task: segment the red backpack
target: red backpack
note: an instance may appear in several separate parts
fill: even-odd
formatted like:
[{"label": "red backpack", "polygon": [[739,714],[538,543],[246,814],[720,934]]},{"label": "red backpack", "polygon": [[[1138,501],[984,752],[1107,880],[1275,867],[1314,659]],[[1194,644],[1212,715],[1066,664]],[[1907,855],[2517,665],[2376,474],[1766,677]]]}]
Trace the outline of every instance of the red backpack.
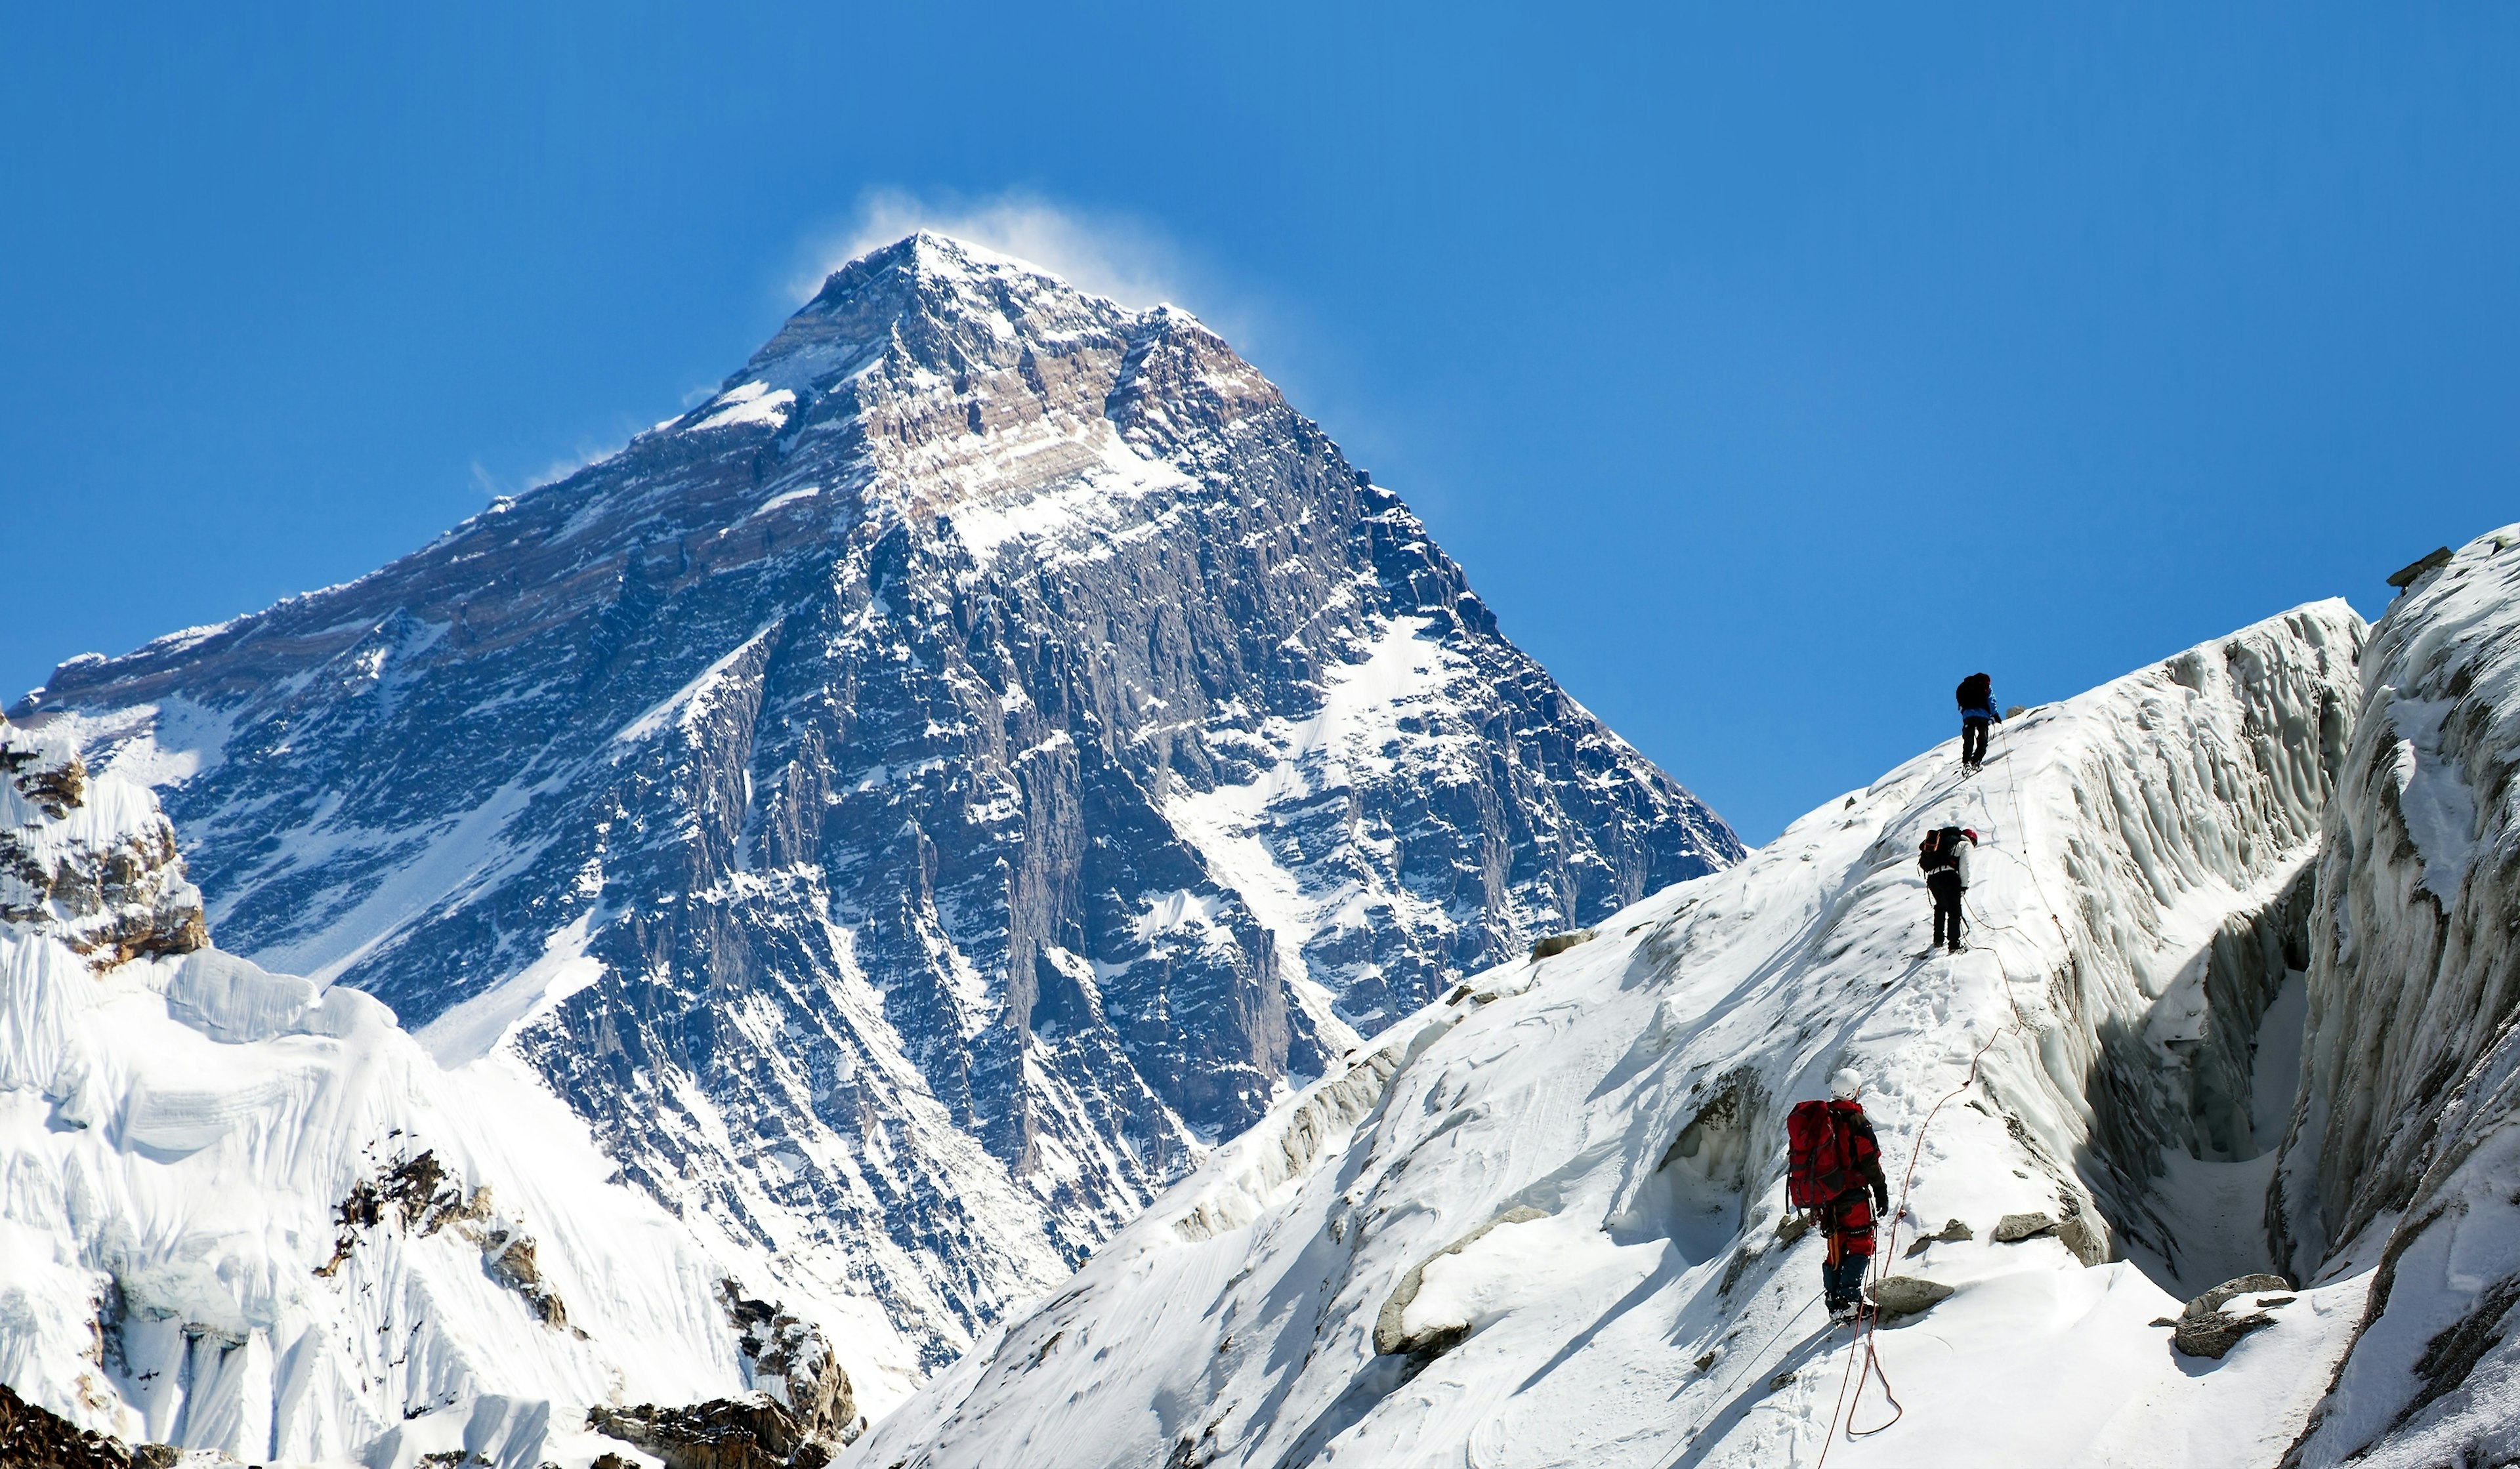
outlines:
[{"label": "red backpack", "polygon": [[1809,1100],[1797,1103],[1788,1114],[1788,1203],[1796,1209],[1813,1209],[1828,1203],[1848,1191],[1862,1187],[1851,1132],[1844,1119],[1827,1101]]}]

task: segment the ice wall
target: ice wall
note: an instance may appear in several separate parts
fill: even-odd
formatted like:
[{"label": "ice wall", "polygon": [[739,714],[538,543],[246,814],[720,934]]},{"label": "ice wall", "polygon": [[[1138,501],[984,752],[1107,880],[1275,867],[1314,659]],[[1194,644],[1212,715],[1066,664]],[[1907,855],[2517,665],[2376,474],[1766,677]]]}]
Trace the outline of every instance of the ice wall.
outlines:
[{"label": "ice wall", "polygon": [[2305,1082],[2284,1150],[2275,1217],[2293,1269],[2304,1274],[2373,1272],[2363,1327],[2316,1424],[2287,1463],[2327,1466],[2357,1455],[2371,1466],[2505,1463],[2520,1455],[2520,1354],[2507,1313],[2520,1294],[2520,1132],[2512,1126],[2520,1094],[2520,525],[2479,538],[2409,588],[2378,623],[2362,659],[2363,700],[2318,866]]},{"label": "ice wall", "polygon": [[[853,1449],[850,1466],[1422,1464],[1647,1466],[1810,1463],[1828,1431],[1849,1358],[1815,1312],[1818,1242],[1780,1235],[1782,1114],[1840,1065],[1858,1068],[1897,1184],[1916,1163],[1896,1267],[1956,1291],[1921,1321],[1877,1339],[1908,1409],[1895,1431],[1831,1446],[1830,1464],[2272,1463],[2300,1431],[2362,1303],[2357,1281],[2307,1292],[2208,1373],[2174,1356],[2158,1319],[2221,1277],[2185,1278],[2252,1249],[2263,1265],[2268,1170],[2250,1112],[2262,1025],[2302,955],[2320,811],[2349,744],[2363,625],[2339,601],[2299,608],[2006,725],[1984,775],[1964,779],[1949,744],[1809,815],[1737,868],[1669,889],[1619,913],[1565,953],[1482,973],[1261,1124],[1123,1232],[1052,1300],[981,1344]],[[1980,831],[1969,953],[1923,956],[1928,909],[1913,859],[1923,832],[1949,821]],[[2049,1227],[1999,1244],[1994,1224],[2036,1215]],[[1958,1219],[1973,1235],[1904,1248]]]}]

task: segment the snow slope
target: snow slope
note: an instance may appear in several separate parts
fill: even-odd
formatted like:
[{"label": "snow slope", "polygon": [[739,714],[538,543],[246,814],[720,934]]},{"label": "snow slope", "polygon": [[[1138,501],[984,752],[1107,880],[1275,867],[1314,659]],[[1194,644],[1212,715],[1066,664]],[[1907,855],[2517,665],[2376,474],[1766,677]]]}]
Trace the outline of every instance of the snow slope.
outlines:
[{"label": "snow slope", "polygon": [[[421,1454],[465,1451],[496,1464],[578,1463],[629,1446],[585,1432],[589,1406],[693,1402],[791,1386],[744,1352],[723,1282],[767,1266],[736,1249],[712,1249],[620,1180],[578,1120],[511,1055],[447,1072],[370,996],[276,974],[202,945],[201,914],[163,819],[146,788],[108,775],[91,779],[59,738],[0,723],[0,868],[15,895],[0,929],[0,1378],[36,1404],[127,1441],[167,1443],[246,1459],[408,1468]],[[104,931],[157,936],[130,958],[92,939]]]},{"label": "snow slope", "polygon": [[[2002,727],[1985,774],[1964,781],[1949,744],[1809,815],[1741,865],[1629,906],[1569,952],[1491,969],[1418,1012],[1218,1154],[1100,1252],[1054,1299],[1009,1321],[861,1442],[844,1462],[872,1469],[996,1465],[1832,1465],[2270,1464],[2296,1437],[2358,1317],[2367,1274],[2305,1291],[2219,1360],[2174,1356],[2159,1319],[2234,1269],[2269,1267],[2255,1057],[2286,1058],[2284,986],[2306,957],[2309,866],[2351,728],[2363,625],[2341,601],[2305,606]],[[1894,1414],[1877,1381],[1853,1394],[1850,1339],[1819,1319],[1817,1239],[1780,1237],[1782,1113],[1840,1065],[1858,1068],[1905,1202],[1894,1265],[1957,1293],[1872,1338],[1905,1415],[1874,1437],[1831,1440],[1832,1421],[1873,1428]],[[1953,819],[1982,833],[1969,952],[1921,957],[1929,909],[1912,860],[1923,831]],[[2045,1215],[2058,1228],[1997,1244],[1992,1227],[2008,1215]],[[1958,1219],[1974,1237],[1907,1246]]]},{"label": "snow slope", "polygon": [[2293,1269],[2328,1276],[2374,1270],[2369,1310],[2316,1428],[2287,1464],[2401,1466],[2505,1463],[2520,1459],[2520,1344],[2512,1344],[2510,1312],[2520,1288],[2520,525],[2474,540],[2391,604],[2363,656],[2364,702],[2330,815],[2319,879],[2319,939],[2309,973],[2308,1063],[2284,1158],[2280,1206]]}]

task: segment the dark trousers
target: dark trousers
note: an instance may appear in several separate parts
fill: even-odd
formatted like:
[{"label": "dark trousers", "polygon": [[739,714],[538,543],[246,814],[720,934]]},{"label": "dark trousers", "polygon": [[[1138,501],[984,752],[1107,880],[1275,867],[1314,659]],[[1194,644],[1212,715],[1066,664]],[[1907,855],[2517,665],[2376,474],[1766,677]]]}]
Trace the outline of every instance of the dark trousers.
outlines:
[{"label": "dark trousers", "polygon": [[1823,1261],[1823,1282],[1827,1308],[1832,1311],[1860,1301],[1862,1283],[1870,1256],[1846,1253],[1834,1263]]},{"label": "dark trousers", "polygon": [[1963,718],[1962,727],[1962,759],[1964,764],[1973,766],[1982,763],[1985,758],[1991,721],[1981,717]]},{"label": "dark trousers", "polygon": [[1934,873],[1927,879],[1934,906],[1934,944],[1957,950],[1962,947],[1962,896],[1965,890],[1955,873]]}]

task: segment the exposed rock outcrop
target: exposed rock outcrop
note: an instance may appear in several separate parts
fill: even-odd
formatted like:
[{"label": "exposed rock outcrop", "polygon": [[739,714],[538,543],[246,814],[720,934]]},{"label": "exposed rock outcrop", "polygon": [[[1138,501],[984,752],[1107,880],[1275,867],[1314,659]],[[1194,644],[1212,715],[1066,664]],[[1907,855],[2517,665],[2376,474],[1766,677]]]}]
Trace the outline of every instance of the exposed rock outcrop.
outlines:
[{"label": "exposed rock outcrop", "polygon": [[842,1446],[854,1441],[865,1425],[859,1415],[852,1383],[822,1332],[773,1304],[745,1297],[738,1281],[729,1278],[719,1283],[720,1296],[731,1323],[737,1329],[747,1374],[755,1387],[788,1408],[798,1441]]},{"label": "exposed rock outcrop", "polygon": [[172,824],[153,809],[138,820],[123,820],[134,813],[90,810],[90,782],[83,763],[68,741],[0,721],[0,920],[25,932],[55,936],[102,971],[141,957],[185,955],[207,944],[201,895],[188,879]]},{"label": "exposed rock outcrop", "polygon": [[22,1399],[6,1385],[0,1385],[0,1464],[13,1469],[128,1469],[133,1460],[129,1449],[117,1441],[80,1427]]},{"label": "exposed rock outcrop", "polygon": [[331,1277],[346,1263],[366,1232],[384,1224],[424,1238],[449,1228],[480,1251],[484,1272],[521,1297],[547,1326],[567,1329],[566,1305],[542,1277],[534,1240],[497,1212],[487,1185],[468,1189],[450,1175],[431,1150],[396,1160],[377,1178],[358,1180],[335,1209],[339,1231],[332,1258],[314,1273]]},{"label": "exposed rock outcrop", "polygon": [[588,1428],[629,1444],[663,1460],[667,1469],[822,1469],[834,1455],[831,1445],[805,1438],[788,1407],[765,1393],[742,1399],[722,1399],[677,1408],[643,1405],[626,1408],[598,1407],[589,1411]]}]

